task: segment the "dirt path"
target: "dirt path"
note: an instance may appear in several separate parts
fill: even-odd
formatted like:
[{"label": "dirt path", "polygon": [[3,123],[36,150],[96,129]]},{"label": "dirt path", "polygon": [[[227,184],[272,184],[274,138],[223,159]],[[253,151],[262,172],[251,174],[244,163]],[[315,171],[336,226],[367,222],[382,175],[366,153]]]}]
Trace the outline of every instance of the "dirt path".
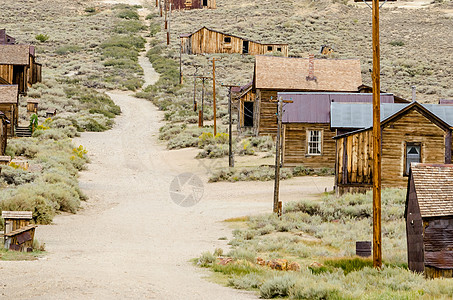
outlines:
[{"label": "dirt path", "polygon": [[[271,210],[272,182],[252,182],[207,184],[206,167],[193,158],[193,150],[168,151],[157,138],[163,114],[148,101],[135,98],[124,92],[111,92],[110,96],[121,107],[123,114],[116,119],[116,124],[111,131],[100,133],[84,133],[74,143],[83,145],[88,149],[92,162],[80,177],[81,187],[89,197],[82,210],[76,215],[58,215],[52,225],[37,228],[37,237],[41,242],[45,242],[48,253],[42,260],[25,262],[0,262],[0,297],[7,299],[118,299],[257,299],[253,293],[238,291],[209,282],[203,278],[209,275],[208,271],[194,267],[189,261],[204,251],[212,251],[216,248],[228,249],[227,241],[218,238],[231,236],[231,230],[221,221],[227,218],[259,213]],[[202,200],[196,205],[186,208],[176,205],[170,198],[170,184],[175,176],[185,172],[191,172],[200,176],[204,187]],[[332,178],[306,177],[282,182],[282,198],[291,200],[322,191],[333,184]],[[149,63],[143,63],[147,83],[151,84],[158,78]]]}]

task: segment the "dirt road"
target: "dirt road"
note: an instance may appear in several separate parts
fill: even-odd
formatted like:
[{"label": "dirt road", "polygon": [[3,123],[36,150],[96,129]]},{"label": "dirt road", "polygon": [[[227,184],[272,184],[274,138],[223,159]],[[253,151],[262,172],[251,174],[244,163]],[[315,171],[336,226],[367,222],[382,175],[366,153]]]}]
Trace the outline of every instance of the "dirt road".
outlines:
[{"label": "dirt road", "polygon": [[[92,162],[80,177],[81,187],[90,198],[77,215],[66,214],[57,216],[52,225],[37,228],[37,238],[46,244],[48,254],[38,261],[18,262],[0,262],[0,297],[7,299],[176,299],[257,299],[254,294],[226,288],[204,279],[209,273],[192,265],[189,260],[200,255],[203,251],[212,251],[216,248],[228,249],[227,242],[218,238],[231,236],[231,230],[221,221],[227,218],[259,213],[271,210],[272,182],[207,184],[206,166],[200,165],[193,157],[193,150],[168,151],[157,138],[163,114],[148,101],[135,98],[123,92],[111,92],[110,96],[121,107],[123,114],[116,119],[116,124],[111,131],[100,133],[85,133],[74,141],[88,149]],[[185,208],[174,203],[171,199],[169,190],[171,181],[180,173],[191,172],[200,176],[203,186],[203,196],[197,205]],[[332,178],[317,178],[305,177],[282,182],[282,198],[291,200],[322,191],[333,184]],[[148,85],[157,79],[150,64],[143,64]],[[181,192],[191,193],[190,189]]]}]

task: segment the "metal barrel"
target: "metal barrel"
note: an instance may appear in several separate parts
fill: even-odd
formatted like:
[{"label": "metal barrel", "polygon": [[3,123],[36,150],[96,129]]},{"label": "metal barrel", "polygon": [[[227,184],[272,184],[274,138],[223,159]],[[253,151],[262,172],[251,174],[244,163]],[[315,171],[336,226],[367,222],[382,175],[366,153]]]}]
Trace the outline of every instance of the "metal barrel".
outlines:
[{"label": "metal barrel", "polygon": [[357,241],[356,244],[356,255],[359,256],[364,257],[368,257],[372,255],[371,242],[372,241]]}]

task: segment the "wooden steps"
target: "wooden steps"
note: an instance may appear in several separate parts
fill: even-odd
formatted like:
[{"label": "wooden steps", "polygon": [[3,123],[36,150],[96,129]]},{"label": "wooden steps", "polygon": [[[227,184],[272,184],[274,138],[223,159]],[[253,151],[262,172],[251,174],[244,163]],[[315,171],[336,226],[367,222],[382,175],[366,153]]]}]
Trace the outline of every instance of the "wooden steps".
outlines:
[{"label": "wooden steps", "polygon": [[32,133],[28,127],[24,126],[17,126],[16,129],[16,136],[19,137],[31,137],[32,135]]}]

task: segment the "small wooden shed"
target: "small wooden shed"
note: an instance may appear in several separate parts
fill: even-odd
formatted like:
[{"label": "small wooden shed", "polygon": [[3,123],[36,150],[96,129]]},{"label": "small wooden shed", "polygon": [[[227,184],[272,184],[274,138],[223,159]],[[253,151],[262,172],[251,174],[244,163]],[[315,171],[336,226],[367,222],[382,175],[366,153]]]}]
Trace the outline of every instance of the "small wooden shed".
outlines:
[{"label": "small wooden shed", "polygon": [[50,118],[54,117],[57,113],[57,110],[54,108],[50,108],[46,110],[46,118]]},{"label": "small wooden shed", "polygon": [[274,52],[281,53],[282,56],[288,56],[288,44],[264,43],[254,41],[234,35],[203,27],[202,28],[190,34],[184,34],[180,35],[181,41],[181,49],[182,53],[189,54],[218,53],[228,53],[230,54],[234,53],[254,55],[261,55]]},{"label": "small wooden shed", "polygon": [[32,251],[33,243],[34,236],[37,225],[31,224],[32,216],[32,211],[2,211],[2,217],[5,221],[4,226],[4,248],[24,252],[28,251]]},{"label": "small wooden shed", "polygon": [[171,3],[171,10],[190,9],[203,9],[201,8],[215,9],[216,7],[216,0],[169,0],[168,5]]},{"label": "small wooden shed", "polygon": [[[414,162],[427,163],[451,163],[452,153],[453,106],[430,104],[420,104],[415,101],[410,104],[381,104],[381,131],[382,187],[396,187],[401,188],[407,186],[407,176],[409,175],[410,163]],[[348,192],[362,192],[372,188],[373,149],[372,138],[372,104],[354,104],[355,108],[343,109],[341,114],[336,117],[332,115],[331,123],[339,122],[338,118],[342,118],[341,124],[345,127],[362,127],[363,129],[336,136],[336,159],[335,184],[337,193],[342,194]],[[335,105],[350,105],[343,103],[338,103]]]},{"label": "small wooden shed", "polygon": [[18,110],[19,98],[18,89],[17,85],[0,85],[0,111],[2,111],[4,115],[9,121],[7,125],[7,132],[8,136],[14,136],[14,128],[18,123]]},{"label": "small wooden shed", "polygon": [[33,113],[37,114],[38,111],[39,99],[28,99],[27,102],[27,112],[29,113]]},{"label": "small wooden shed", "polygon": [[416,272],[424,272],[426,277],[430,278],[445,277],[453,278],[453,165],[449,164],[426,164],[412,163],[409,176],[405,212],[407,241],[408,265],[409,269]]},{"label": "small wooden shed", "polygon": [[[276,100],[278,92],[341,92],[358,93],[358,88],[362,83],[360,60],[356,59],[315,59],[313,54],[307,58],[292,58],[269,56],[256,56],[255,62],[254,75],[252,87],[249,92],[254,103],[253,108],[253,129],[256,135],[271,135],[275,136],[277,132],[277,103],[271,100]],[[246,93],[243,97],[247,97]]]}]

